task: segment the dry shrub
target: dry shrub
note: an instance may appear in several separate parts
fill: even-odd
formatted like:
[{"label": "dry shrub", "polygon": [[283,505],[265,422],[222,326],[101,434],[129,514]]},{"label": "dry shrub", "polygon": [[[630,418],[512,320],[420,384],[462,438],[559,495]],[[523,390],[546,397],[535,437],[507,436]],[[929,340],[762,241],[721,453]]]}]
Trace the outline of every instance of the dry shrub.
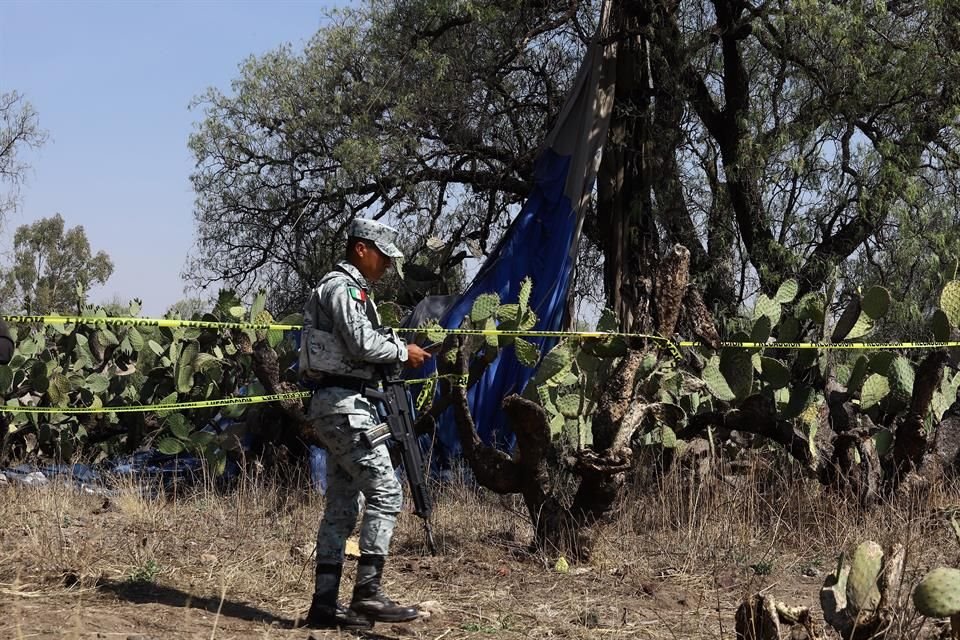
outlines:
[{"label": "dry shrub", "polygon": [[[869,538],[886,545],[898,540],[909,548],[904,595],[928,568],[941,564],[958,566],[960,549],[942,514],[954,504],[958,486],[946,480],[922,496],[903,496],[864,513],[810,479],[788,460],[763,451],[752,451],[739,457],[736,474],[709,474],[696,481],[678,464],[665,471],[652,465],[630,485],[616,520],[601,527],[592,563],[560,574],[554,568],[557,558],[530,552],[530,524],[519,496],[497,496],[472,484],[466,471],[455,468],[449,481],[435,487],[434,528],[441,555],[433,559],[426,554],[420,520],[407,511],[401,516],[386,577],[386,590],[402,601],[437,601],[443,612],[407,631],[416,636],[486,637],[515,633],[528,637],[595,637],[598,629],[613,637],[731,637],[735,606],[744,595],[764,590],[791,604],[815,605],[824,573],[833,570],[838,554]],[[215,490],[210,483],[164,491],[127,482],[111,497],[87,495],[56,481],[43,488],[0,486],[0,621],[0,637],[44,635],[51,628],[73,625],[80,637],[92,630],[108,632],[104,615],[122,616],[116,628],[130,631],[129,620],[146,616],[133,630],[173,637],[304,637],[288,628],[305,609],[312,589],[314,538],[324,500],[301,479],[252,471],[226,489]],[[900,637],[917,637],[920,622],[907,604],[895,623]],[[343,597],[347,595],[355,564],[348,559]]]}]

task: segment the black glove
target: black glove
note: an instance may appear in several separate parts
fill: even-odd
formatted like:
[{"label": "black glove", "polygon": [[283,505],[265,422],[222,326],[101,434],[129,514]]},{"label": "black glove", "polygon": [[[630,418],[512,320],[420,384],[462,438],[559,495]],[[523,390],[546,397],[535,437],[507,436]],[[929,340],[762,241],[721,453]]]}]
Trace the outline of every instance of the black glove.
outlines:
[{"label": "black glove", "polygon": [[7,364],[13,356],[14,348],[14,344],[9,332],[9,329],[4,321],[0,320],[0,364]]}]

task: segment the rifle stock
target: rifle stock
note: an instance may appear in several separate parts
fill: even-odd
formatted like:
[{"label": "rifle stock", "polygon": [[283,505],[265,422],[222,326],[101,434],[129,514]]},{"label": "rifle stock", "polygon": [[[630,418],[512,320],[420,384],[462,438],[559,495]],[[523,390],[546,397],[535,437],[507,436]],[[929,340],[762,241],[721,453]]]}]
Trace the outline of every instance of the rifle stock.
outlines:
[{"label": "rifle stock", "polygon": [[437,553],[430,522],[432,511],[432,501],[428,489],[424,469],[423,459],[414,425],[411,406],[405,385],[397,369],[389,370],[381,369],[383,390],[368,388],[363,392],[368,398],[381,402],[385,409],[385,424],[365,434],[366,444],[372,448],[390,439],[394,440],[400,451],[405,473],[407,478],[416,515],[423,519],[427,544],[432,556]]}]

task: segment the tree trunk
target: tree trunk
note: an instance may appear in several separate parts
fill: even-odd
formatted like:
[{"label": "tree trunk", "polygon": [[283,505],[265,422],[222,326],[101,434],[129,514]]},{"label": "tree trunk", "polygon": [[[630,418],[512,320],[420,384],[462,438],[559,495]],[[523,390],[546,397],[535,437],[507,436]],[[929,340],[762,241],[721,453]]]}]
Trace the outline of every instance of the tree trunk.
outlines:
[{"label": "tree trunk", "polygon": [[652,91],[648,60],[649,47],[645,40],[635,34],[649,23],[649,10],[647,1],[626,0],[617,4],[622,36],[617,55],[615,103],[606,145],[604,149],[597,179],[599,243],[604,255],[604,281],[608,305],[616,314],[621,330],[645,332],[651,328],[652,316],[649,310],[649,300],[652,293],[653,260],[658,253],[658,238],[652,210],[650,168],[647,156],[651,153]]}]

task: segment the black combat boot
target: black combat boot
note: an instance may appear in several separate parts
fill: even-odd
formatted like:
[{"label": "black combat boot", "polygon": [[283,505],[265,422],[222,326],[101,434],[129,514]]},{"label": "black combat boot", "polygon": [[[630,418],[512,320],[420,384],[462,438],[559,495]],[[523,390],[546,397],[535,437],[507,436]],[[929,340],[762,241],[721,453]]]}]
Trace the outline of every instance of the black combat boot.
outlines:
[{"label": "black combat boot", "polygon": [[355,614],[380,622],[406,622],[416,619],[419,614],[418,609],[411,607],[403,607],[394,602],[383,593],[381,586],[381,581],[385,557],[377,555],[360,555],[357,571],[357,577],[350,608]]},{"label": "black combat boot", "polygon": [[318,564],[316,570],[316,587],[311,606],[306,618],[305,625],[310,628],[323,629],[361,630],[372,628],[374,624],[372,620],[338,604],[337,599],[342,572],[342,564]]}]

